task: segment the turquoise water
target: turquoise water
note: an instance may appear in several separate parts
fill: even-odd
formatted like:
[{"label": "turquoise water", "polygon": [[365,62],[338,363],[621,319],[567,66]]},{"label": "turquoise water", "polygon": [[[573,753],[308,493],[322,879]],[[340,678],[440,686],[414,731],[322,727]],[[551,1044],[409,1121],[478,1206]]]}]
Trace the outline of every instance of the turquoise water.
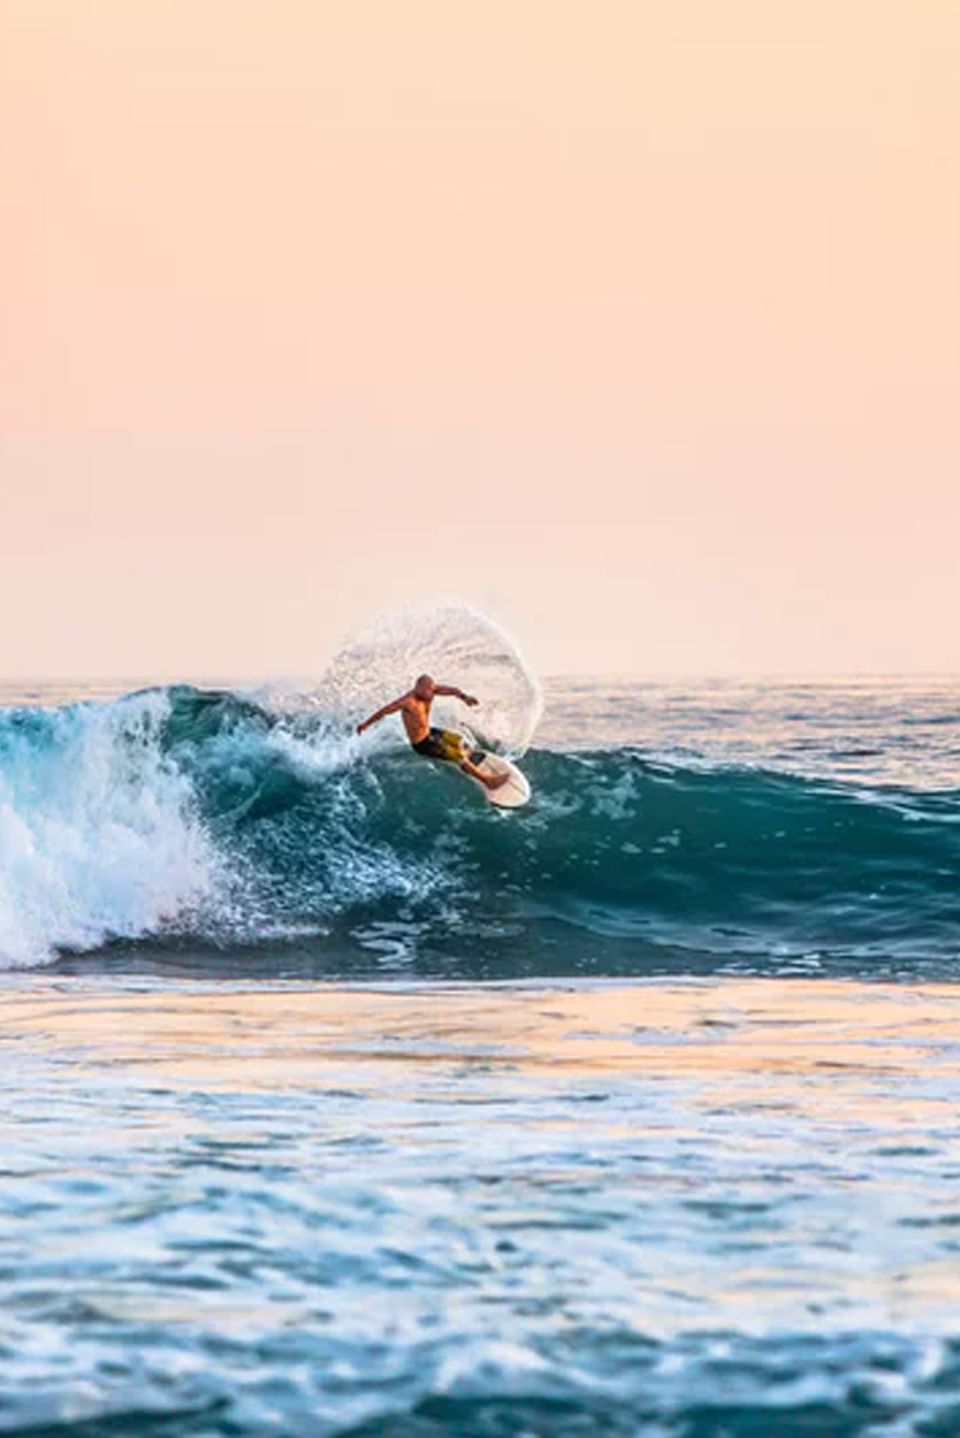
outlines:
[{"label": "turquoise water", "polygon": [[39,964],[82,954],[78,967],[207,974],[220,971],[352,979],[392,972],[450,979],[732,971],[812,971],[952,978],[958,928],[960,713],[955,684],[885,682],[853,685],[705,685],[555,684],[533,746],[522,759],[537,798],[521,815],[498,814],[447,768],[413,759],[394,719],[367,745],[314,697],[294,707],[266,696],[184,686],[135,692],[95,703],[12,705],[0,711],[0,964]]},{"label": "turquoise water", "polygon": [[959,706],[955,681],[887,680],[848,684],[554,682],[524,761],[537,799],[522,815],[498,815],[458,776],[410,757],[388,734],[363,747],[323,702],[213,687],[138,691],[7,689],[0,715],[0,1046],[3,1155],[0,1189],[0,1431],[57,1435],[636,1435],[703,1438],[822,1434],[941,1438],[960,1432],[960,1119]]}]

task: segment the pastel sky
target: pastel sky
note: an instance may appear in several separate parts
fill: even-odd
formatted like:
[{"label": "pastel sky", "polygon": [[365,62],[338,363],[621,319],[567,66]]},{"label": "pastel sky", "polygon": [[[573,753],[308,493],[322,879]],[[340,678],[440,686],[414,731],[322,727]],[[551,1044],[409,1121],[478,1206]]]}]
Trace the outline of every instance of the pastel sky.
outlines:
[{"label": "pastel sky", "polygon": [[346,632],[381,608],[435,594],[463,596],[490,611],[543,671],[698,672],[957,670],[960,600],[960,4],[940,0],[293,0],[0,0],[0,676],[313,674]]}]

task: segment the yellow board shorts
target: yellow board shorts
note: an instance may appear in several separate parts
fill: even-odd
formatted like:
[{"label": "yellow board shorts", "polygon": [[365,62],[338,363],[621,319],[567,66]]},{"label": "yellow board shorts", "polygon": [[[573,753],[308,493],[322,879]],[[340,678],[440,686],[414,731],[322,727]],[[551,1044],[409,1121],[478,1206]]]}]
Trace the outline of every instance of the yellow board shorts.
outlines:
[{"label": "yellow board shorts", "polygon": [[425,757],[450,762],[461,762],[465,757],[465,742],[463,736],[457,732],[432,727],[426,737],[413,746],[415,752]]}]

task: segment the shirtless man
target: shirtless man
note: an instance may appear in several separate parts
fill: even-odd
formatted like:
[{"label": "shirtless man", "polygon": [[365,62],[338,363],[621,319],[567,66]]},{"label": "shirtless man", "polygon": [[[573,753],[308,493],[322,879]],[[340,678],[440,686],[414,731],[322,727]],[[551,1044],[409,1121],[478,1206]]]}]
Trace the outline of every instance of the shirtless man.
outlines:
[{"label": "shirtless man", "polygon": [[454,697],[471,707],[477,706],[478,700],[457,687],[436,684],[430,675],[422,674],[417,680],[412,690],[381,708],[357,726],[357,735],[392,713],[401,712],[407,736],[414,751],[425,757],[456,763],[461,770],[481,783],[490,790],[495,790],[507,782],[509,775],[488,776],[483,774],[467,755],[463,736],[453,731],[432,727],[430,723],[430,708],[435,697]]}]

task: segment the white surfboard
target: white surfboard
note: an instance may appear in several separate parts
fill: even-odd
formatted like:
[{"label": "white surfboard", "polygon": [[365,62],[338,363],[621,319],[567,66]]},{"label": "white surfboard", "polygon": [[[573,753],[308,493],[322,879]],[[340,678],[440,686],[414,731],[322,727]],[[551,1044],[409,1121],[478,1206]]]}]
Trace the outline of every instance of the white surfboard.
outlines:
[{"label": "white surfboard", "polygon": [[509,776],[506,783],[494,790],[489,789],[472,776],[467,775],[481,790],[489,802],[499,807],[510,808],[520,807],[528,802],[531,796],[531,790],[527,778],[515,764],[503,757],[474,747],[467,752],[471,762],[484,774],[492,776],[505,774]]}]

